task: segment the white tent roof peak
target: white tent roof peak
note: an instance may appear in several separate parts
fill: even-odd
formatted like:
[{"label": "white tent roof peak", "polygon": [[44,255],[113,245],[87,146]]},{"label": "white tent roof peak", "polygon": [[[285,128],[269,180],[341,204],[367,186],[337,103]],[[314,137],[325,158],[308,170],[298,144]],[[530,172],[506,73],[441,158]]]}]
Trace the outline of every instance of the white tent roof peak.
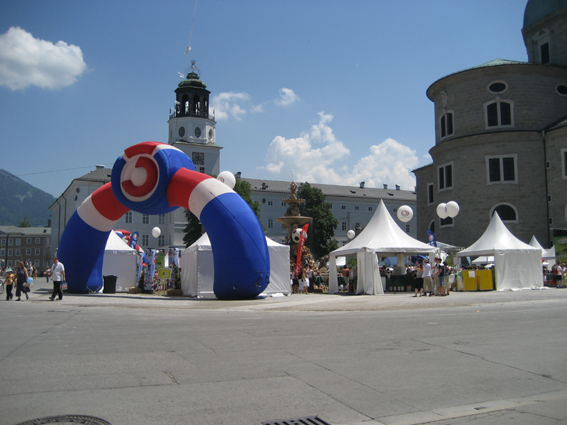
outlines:
[{"label": "white tent roof peak", "polygon": [[384,204],[383,200],[381,200],[373,216],[370,221],[364,229],[357,237],[347,244],[332,252],[331,254],[336,256],[341,255],[351,255],[363,250],[367,250],[379,253],[392,253],[425,254],[435,252],[436,248],[415,239],[402,230],[392,217]]},{"label": "white tent roof peak", "polygon": [[495,252],[501,251],[516,252],[534,252],[542,248],[536,248],[525,243],[516,238],[508,229],[504,224],[497,213],[495,212],[488,226],[483,234],[477,241],[467,248],[459,252],[459,256],[491,255]]}]

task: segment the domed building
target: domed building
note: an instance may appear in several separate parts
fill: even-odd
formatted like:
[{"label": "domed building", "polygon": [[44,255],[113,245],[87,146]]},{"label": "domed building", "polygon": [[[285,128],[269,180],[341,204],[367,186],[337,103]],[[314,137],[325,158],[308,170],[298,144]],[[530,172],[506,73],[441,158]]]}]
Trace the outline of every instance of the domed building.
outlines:
[{"label": "domed building", "polygon": [[[435,146],[429,150],[433,163],[413,171],[417,181],[417,194],[418,240],[428,240],[427,230],[433,230],[438,241],[466,247],[474,242],[483,234],[495,211],[515,236],[527,243],[534,235],[542,246],[549,248],[557,237],[567,235],[567,0],[529,0],[525,9],[522,33],[528,56],[527,62],[496,59],[473,68],[451,74],[436,81],[427,90],[427,96],[435,105]],[[441,219],[436,212],[438,204],[456,200],[460,207],[460,213],[454,218]]]}]

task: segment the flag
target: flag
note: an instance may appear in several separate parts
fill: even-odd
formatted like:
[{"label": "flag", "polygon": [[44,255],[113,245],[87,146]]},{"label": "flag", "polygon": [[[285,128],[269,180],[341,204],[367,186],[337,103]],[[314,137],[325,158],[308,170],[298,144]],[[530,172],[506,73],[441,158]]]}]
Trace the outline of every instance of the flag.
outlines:
[{"label": "flag", "polygon": [[434,247],[437,247],[436,239],[434,234],[431,230],[427,230],[429,242],[429,246],[430,245]]},{"label": "flag", "polygon": [[135,231],[137,232],[134,232],[130,235],[129,246],[134,249],[136,249],[137,241],[139,237],[139,232]]},{"label": "flag", "polygon": [[298,279],[301,274],[301,261],[302,251],[307,234],[308,226],[309,228],[309,223],[308,223],[303,226],[299,242],[298,248],[297,259],[296,263],[295,274]]}]

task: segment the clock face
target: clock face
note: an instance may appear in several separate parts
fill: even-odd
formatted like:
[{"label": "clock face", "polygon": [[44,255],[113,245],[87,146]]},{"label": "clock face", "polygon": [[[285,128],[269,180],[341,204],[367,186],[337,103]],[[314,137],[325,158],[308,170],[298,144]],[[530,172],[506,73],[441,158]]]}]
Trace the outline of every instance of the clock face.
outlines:
[{"label": "clock face", "polygon": [[198,139],[201,135],[201,129],[198,127],[196,127],[195,130],[195,135]]},{"label": "clock face", "polygon": [[178,132],[180,137],[183,137],[185,134],[185,129],[184,127],[180,127]]},{"label": "clock face", "polygon": [[209,129],[208,136],[209,140],[212,141],[213,139],[213,137],[214,133],[212,129]]}]

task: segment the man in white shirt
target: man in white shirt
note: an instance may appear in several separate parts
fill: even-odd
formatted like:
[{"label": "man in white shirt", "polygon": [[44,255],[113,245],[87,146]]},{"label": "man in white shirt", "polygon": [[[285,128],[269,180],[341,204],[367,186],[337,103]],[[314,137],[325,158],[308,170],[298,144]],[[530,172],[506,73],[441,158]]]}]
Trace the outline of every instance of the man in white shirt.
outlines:
[{"label": "man in white shirt", "polygon": [[428,258],[427,258],[423,260],[423,288],[424,294],[428,294],[428,296],[431,296],[432,292],[432,272],[431,265]]},{"label": "man in white shirt", "polygon": [[62,282],[65,281],[65,271],[64,266],[60,261],[59,263],[58,257],[54,257],[53,260],[54,264],[51,267],[50,272],[53,282],[53,288],[54,286],[53,295],[49,298],[52,302],[57,294],[61,301],[63,297],[62,291],[60,287]]}]

